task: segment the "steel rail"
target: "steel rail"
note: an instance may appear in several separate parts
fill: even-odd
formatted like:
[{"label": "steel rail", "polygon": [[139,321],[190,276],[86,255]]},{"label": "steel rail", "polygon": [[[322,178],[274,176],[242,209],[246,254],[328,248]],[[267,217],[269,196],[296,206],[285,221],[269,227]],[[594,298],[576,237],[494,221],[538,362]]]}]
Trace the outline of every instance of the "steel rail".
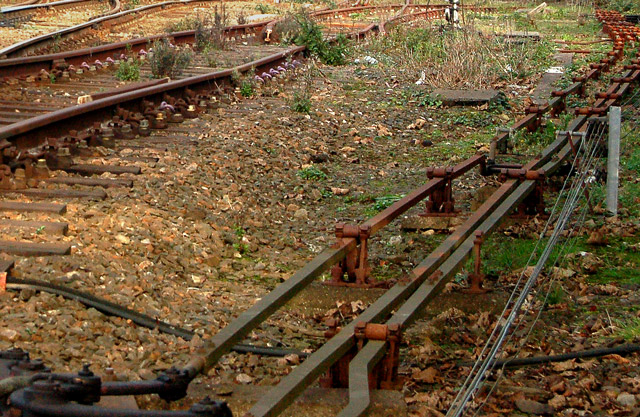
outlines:
[{"label": "steel rail", "polygon": [[161,103],[164,93],[176,96],[182,96],[187,89],[200,93],[213,91],[219,86],[230,82],[232,76],[235,72],[244,73],[253,69],[261,71],[276,67],[290,57],[298,57],[306,50],[306,46],[299,46],[233,68],[202,75],[190,77],[113,96],[108,97],[71,107],[65,108],[8,125],[0,128],[0,139],[5,139],[13,143],[20,149],[28,149],[36,147],[45,142],[47,137],[60,136],[68,133],[72,129],[81,130],[91,126],[95,122],[100,122],[110,118],[118,106],[122,106],[132,110],[142,110],[142,101],[146,100]]},{"label": "steel rail", "polygon": [[[49,3],[41,3],[26,5],[20,5],[4,7],[0,8],[0,26],[7,26],[14,25],[17,23],[31,20],[36,13],[43,11],[48,11],[53,9],[62,10],[77,8],[86,3],[91,3],[98,2],[98,0],[63,0]],[[112,9],[105,15],[114,13],[119,9]]]},{"label": "steel rail", "polygon": [[83,32],[91,30],[104,25],[121,23],[135,18],[139,13],[162,10],[168,7],[197,3],[211,2],[216,0],[170,0],[164,2],[144,6],[134,9],[119,12],[112,15],[100,17],[77,25],[28,39],[11,45],[0,50],[0,58],[13,58],[25,55],[29,52],[49,45],[55,42],[56,39],[60,39],[73,34],[79,34]]}]

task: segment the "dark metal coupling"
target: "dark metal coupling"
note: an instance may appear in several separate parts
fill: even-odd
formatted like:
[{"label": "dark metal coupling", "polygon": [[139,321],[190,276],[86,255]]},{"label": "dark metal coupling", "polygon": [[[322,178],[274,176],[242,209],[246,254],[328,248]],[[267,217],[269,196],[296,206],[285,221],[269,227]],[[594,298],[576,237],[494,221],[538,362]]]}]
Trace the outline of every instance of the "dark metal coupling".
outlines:
[{"label": "dark metal coupling", "polygon": [[163,388],[159,390],[158,395],[163,399],[169,402],[178,400],[185,397],[187,393],[187,389],[191,379],[187,371],[178,369],[175,367],[171,367],[156,378],[156,379],[164,384]]},{"label": "dark metal coupling", "polygon": [[214,417],[232,417],[232,413],[226,402],[222,401],[215,401],[209,398],[210,397],[206,397],[198,403],[193,404],[189,411],[199,416]]}]

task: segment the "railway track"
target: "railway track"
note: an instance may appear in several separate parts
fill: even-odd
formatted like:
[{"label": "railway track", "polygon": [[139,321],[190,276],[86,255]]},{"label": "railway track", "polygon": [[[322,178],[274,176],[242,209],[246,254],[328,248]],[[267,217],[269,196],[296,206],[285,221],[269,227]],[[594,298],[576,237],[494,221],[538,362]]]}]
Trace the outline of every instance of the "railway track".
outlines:
[{"label": "railway track", "polygon": [[[545,177],[556,172],[579,147],[580,136],[565,132],[529,163],[517,167],[498,163],[498,154],[508,149],[509,134],[496,135],[490,155],[476,155],[453,167],[437,167],[427,171],[429,181],[363,224],[336,226],[336,242],[217,333],[180,370],[172,369],[156,380],[124,383],[98,383],[95,376],[86,371],[73,377],[56,375],[49,379],[68,386],[74,397],[61,395],[42,383],[39,397],[31,387],[13,394],[12,403],[22,409],[46,415],[50,413],[66,413],[70,415],[88,415],[96,410],[70,401],[93,403],[102,396],[150,393],[158,393],[165,399],[175,399],[185,394],[189,382],[199,374],[207,371],[268,317],[331,267],[335,285],[367,286],[372,284],[368,275],[367,252],[370,239],[384,227],[424,199],[428,202],[426,215],[445,215],[453,213],[452,182],[478,166],[484,174],[500,174],[503,185],[486,200],[484,204],[405,277],[399,280],[356,319],[342,328],[332,327],[330,339],[312,354],[251,408],[246,417],[278,415],[307,387],[325,372],[329,386],[344,387],[347,372],[351,402],[341,415],[348,416],[362,415],[369,406],[370,374],[376,375],[374,387],[391,387],[397,376],[398,350],[402,329],[411,324],[419,310],[435,298],[477,245],[477,239],[492,232],[507,215],[514,210],[521,216],[541,214],[544,210],[540,186]],[[48,153],[52,161],[65,149],[80,153],[85,144],[93,139],[110,141],[112,136],[126,136],[133,127],[141,134],[141,123],[131,112],[164,114],[163,118],[171,118],[175,112],[156,106],[163,100],[189,117],[208,106],[215,107],[213,84],[223,88],[230,85],[231,69],[212,74],[197,75],[99,99],[92,102],[14,123],[0,129],[0,139],[4,139],[5,158],[13,158],[25,152],[32,152],[38,159]],[[619,15],[597,12],[604,25],[604,29],[614,40],[614,48],[608,58],[592,66],[584,77],[576,78],[571,86],[556,93],[547,106],[527,108],[527,115],[513,126],[511,130],[539,128],[542,114],[564,112],[566,96],[584,91],[586,83],[615,67],[622,57],[625,43],[638,40],[638,31],[620,23]],[[613,78],[610,86],[591,107],[576,109],[577,118],[570,123],[567,132],[584,132],[587,138],[593,123],[623,96],[640,77],[640,68],[636,59],[619,78]],[[237,72],[255,68],[258,73],[268,73],[300,58],[305,48],[300,46],[236,67]],[[116,110],[119,115],[106,130],[72,134],[58,143],[47,138],[68,134],[70,126],[82,128],[93,122],[104,122]],[[189,411],[170,414],[194,416],[202,409],[214,417],[231,415],[223,404],[204,401]],[[151,139],[128,139],[125,146],[163,146],[164,141],[154,135]],[[429,10],[396,17],[386,24],[422,17],[435,18],[440,14]],[[181,130],[175,126],[168,129],[169,141],[183,147],[185,137],[178,137]],[[386,25],[369,24],[352,36],[361,36]],[[9,277],[6,287],[23,288],[30,283]],[[23,162],[25,174],[31,169],[37,176],[24,179],[37,179],[38,166]],[[165,415],[158,412],[144,411],[134,415]],[[126,182],[106,181],[111,186],[126,186]],[[48,403],[54,398],[62,404],[53,408]],[[92,198],[100,198],[104,193],[96,193]]]},{"label": "railway track", "polygon": [[[21,23],[27,22],[37,18],[42,19],[42,17],[48,14],[57,14],[63,11],[76,11],[99,6],[105,5],[105,2],[98,0],[63,0],[56,2],[41,4],[24,5],[9,7],[2,7],[0,10],[0,27],[14,27]],[[121,8],[119,3],[108,5],[108,11],[98,13],[105,16],[118,12]],[[99,17],[98,15],[91,18]]]},{"label": "railway track", "polygon": [[190,7],[205,6],[212,3],[206,0],[185,0],[183,1],[170,1],[142,6],[135,9],[121,11],[93,19],[89,21],[34,37],[16,43],[0,50],[0,58],[9,58],[32,55],[54,50],[59,51],[69,47],[72,49],[77,48],[77,41],[91,39],[99,29],[109,29],[115,26],[121,27],[130,24],[142,16],[163,12],[168,9],[173,9],[183,7]]}]

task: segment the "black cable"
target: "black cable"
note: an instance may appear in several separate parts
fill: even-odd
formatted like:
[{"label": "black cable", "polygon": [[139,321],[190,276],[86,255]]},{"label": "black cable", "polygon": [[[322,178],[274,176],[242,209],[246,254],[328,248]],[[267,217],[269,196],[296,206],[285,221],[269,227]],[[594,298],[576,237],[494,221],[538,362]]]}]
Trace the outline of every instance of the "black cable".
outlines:
[{"label": "black cable", "polygon": [[[19,290],[28,289],[60,295],[65,298],[75,300],[87,306],[92,307],[105,314],[120,317],[131,321],[140,326],[152,329],[156,329],[160,332],[177,336],[189,341],[195,336],[195,332],[155,319],[149,316],[86,293],[64,286],[33,279],[24,279],[8,276],[6,280],[6,289],[11,290]],[[268,356],[283,356],[295,354],[302,358],[309,355],[299,351],[242,344],[237,344],[231,350],[240,353],[253,353]]]},{"label": "black cable", "polygon": [[[493,362],[493,366],[509,368],[556,362],[560,362],[573,359],[583,359],[604,356],[613,354],[624,355],[640,352],[640,344],[625,344],[611,348],[599,348],[580,351],[577,351],[554,355],[544,356],[537,356],[526,358],[510,358],[498,360]],[[458,367],[472,366],[475,362],[465,361],[457,364]]]}]

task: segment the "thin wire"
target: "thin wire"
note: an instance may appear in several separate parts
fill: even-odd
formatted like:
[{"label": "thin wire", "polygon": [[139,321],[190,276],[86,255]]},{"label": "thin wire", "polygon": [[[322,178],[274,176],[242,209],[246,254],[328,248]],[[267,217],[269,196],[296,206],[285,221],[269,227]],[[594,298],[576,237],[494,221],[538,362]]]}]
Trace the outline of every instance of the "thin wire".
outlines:
[{"label": "thin wire", "polygon": [[[569,234],[572,238],[565,239],[555,258],[554,262],[549,265],[553,266],[558,264],[560,259],[563,255],[569,243],[573,244],[577,241],[577,237],[582,229],[584,220],[592,196],[590,193],[583,206],[581,215],[578,220],[574,222]],[[527,333],[521,341],[517,351],[513,358],[517,358],[529,339],[534,328],[541,316],[543,309],[547,302],[551,289],[557,278],[557,274],[553,274],[548,286],[543,302],[541,303],[537,313]],[[482,403],[475,412],[474,416],[478,415],[487,402],[493,392],[504,376],[504,372],[508,363],[507,361],[500,370],[495,381],[492,386],[489,392]],[[527,307],[526,311],[520,315],[517,325],[513,326],[515,330],[520,327],[528,315],[533,303],[530,303]],[[591,162],[583,172],[589,173],[593,168]],[[585,184],[582,188],[586,189],[588,183],[581,180],[573,183]],[[515,331],[510,334],[509,338],[505,343],[509,343],[515,334]],[[578,233],[574,234],[577,225],[581,225]],[[536,289],[535,298],[542,289]],[[592,157],[600,156],[601,151],[596,154],[593,154]],[[597,135],[601,138],[602,132]],[[595,150],[599,146],[594,146]]]},{"label": "thin wire", "polygon": [[[550,216],[526,264],[525,269],[529,266],[534,256],[538,249],[541,240],[545,235],[550,225],[550,223],[557,208],[559,200],[556,200]],[[577,152],[571,166],[570,172],[565,181],[561,190],[561,194],[566,187],[570,176],[574,169],[577,156],[580,152],[583,146],[583,141],[581,141]],[[479,359],[485,354],[488,348],[489,341],[494,338],[498,330],[498,326],[496,326],[489,337],[487,343],[478,356]],[[503,318],[510,305],[515,297],[515,291],[511,293],[511,294],[500,316]],[[473,373],[477,370],[479,364],[477,361],[463,385],[464,388],[470,382]],[[522,273],[515,285],[516,289],[520,285],[524,277],[524,273]],[[462,392],[462,389],[454,400],[454,404],[458,399]]]},{"label": "thin wire", "polygon": [[[559,234],[566,225],[570,214],[569,207],[574,208],[585,178],[589,171],[585,169],[580,181],[574,182],[568,193],[569,197],[558,216],[558,222],[530,277],[525,283],[505,323],[501,326],[496,326],[493,331],[474,366],[454,401],[454,405],[460,403],[456,408],[452,407],[447,415],[459,415],[464,411],[464,407],[471,398],[483,379],[504,341],[516,318],[516,314],[522,307],[537,278],[545,264],[559,238]],[[525,268],[518,281],[501,317],[504,318],[506,312],[518,292],[519,288],[527,269]],[[559,204],[560,196],[554,204],[554,208],[542,234],[541,238],[545,236]],[[526,266],[528,266],[541,242],[539,238]],[[596,146],[589,146],[591,151],[589,156],[594,157]],[[594,145],[597,140],[595,135],[591,132],[591,141]],[[571,166],[574,171],[578,155],[577,153]],[[563,185],[563,192],[566,187],[569,175]],[[481,361],[488,349],[489,353],[485,359]],[[527,313],[531,306],[527,305]],[[493,346],[489,349],[494,338]]]}]

